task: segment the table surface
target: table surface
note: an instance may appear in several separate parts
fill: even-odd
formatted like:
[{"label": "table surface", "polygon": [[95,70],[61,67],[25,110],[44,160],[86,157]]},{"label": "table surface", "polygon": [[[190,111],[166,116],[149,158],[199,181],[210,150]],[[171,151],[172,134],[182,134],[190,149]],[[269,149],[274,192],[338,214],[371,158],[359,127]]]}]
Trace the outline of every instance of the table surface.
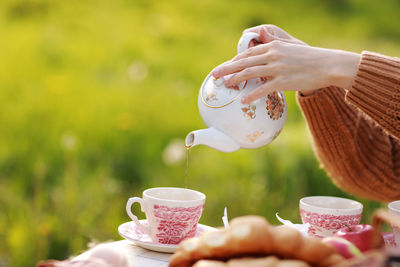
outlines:
[{"label": "table surface", "polygon": [[[102,246],[106,246],[123,252],[123,254],[127,256],[128,260],[128,267],[142,267],[144,266],[149,267],[164,267],[168,266],[169,258],[173,255],[169,253],[163,253],[152,251],[142,248],[127,240],[122,240],[118,241],[99,244]],[[74,260],[84,259],[89,255],[92,249],[91,249],[75,257]]]}]

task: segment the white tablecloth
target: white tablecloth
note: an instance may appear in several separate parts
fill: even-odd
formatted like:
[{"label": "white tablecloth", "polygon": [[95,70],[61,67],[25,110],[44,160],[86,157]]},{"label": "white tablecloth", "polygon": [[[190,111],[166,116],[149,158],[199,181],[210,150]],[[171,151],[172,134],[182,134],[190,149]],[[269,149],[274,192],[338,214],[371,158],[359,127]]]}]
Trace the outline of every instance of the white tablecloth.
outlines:
[{"label": "white tablecloth", "polygon": [[[117,250],[127,256],[129,265],[129,267],[144,267],[142,266],[151,267],[164,267],[168,266],[169,260],[172,254],[156,252],[141,248],[134,244],[126,240],[118,241],[100,244],[96,246],[108,246]],[[75,257],[74,256],[74,260],[84,259],[88,257],[92,249],[91,249]]]}]

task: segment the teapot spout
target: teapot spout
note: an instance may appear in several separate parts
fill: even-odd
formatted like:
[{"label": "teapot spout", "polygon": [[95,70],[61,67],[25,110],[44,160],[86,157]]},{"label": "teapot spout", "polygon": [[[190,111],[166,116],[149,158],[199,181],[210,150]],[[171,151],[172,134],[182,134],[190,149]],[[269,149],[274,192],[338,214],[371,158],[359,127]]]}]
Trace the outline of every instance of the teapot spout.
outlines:
[{"label": "teapot spout", "polygon": [[190,148],[191,147],[202,144],[223,152],[233,152],[241,148],[232,138],[220,131],[212,127],[209,128],[193,131],[189,133],[186,137],[185,142],[186,147]]}]

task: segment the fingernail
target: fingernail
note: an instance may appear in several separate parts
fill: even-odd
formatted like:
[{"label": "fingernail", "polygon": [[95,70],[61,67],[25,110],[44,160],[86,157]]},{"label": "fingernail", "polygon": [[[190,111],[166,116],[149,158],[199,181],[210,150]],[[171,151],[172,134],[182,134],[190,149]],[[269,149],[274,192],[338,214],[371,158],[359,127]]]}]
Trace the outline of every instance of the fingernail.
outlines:
[{"label": "fingernail", "polygon": [[244,104],[246,104],[246,98],[244,97],[241,98],[241,103]]}]

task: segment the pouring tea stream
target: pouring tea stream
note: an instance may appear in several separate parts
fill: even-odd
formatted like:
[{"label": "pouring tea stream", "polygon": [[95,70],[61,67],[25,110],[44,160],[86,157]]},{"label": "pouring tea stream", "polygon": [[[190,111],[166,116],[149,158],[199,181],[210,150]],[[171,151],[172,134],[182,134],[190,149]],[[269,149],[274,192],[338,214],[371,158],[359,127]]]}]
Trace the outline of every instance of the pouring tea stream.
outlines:
[{"label": "pouring tea stream", "polygon": [[[245,95],[264,83],[266,79],[261,78],[251,79],[241,83],[237,88],[229,88],[224,85],[224,77],[216,79],[209,73],[200,88],[198,99],[198,107],[202,119],[208,128],[190,132],[185,139],[185,145],[189,148],[198,145],[206,145],[217,150],[224,152],[233,152],[241,148],[256,148],[261,147],[271,142],[278,136],[282,129],[286,120],[287,110],[285,98],[282,91],[277,91],[272,93],[249,104],[242,104],[240,101],[241,96]],[[237,50],[239,54],[247,49],[252,40],[259,40],[259,35],[251,32],[243,35],[238,43]]]}]

